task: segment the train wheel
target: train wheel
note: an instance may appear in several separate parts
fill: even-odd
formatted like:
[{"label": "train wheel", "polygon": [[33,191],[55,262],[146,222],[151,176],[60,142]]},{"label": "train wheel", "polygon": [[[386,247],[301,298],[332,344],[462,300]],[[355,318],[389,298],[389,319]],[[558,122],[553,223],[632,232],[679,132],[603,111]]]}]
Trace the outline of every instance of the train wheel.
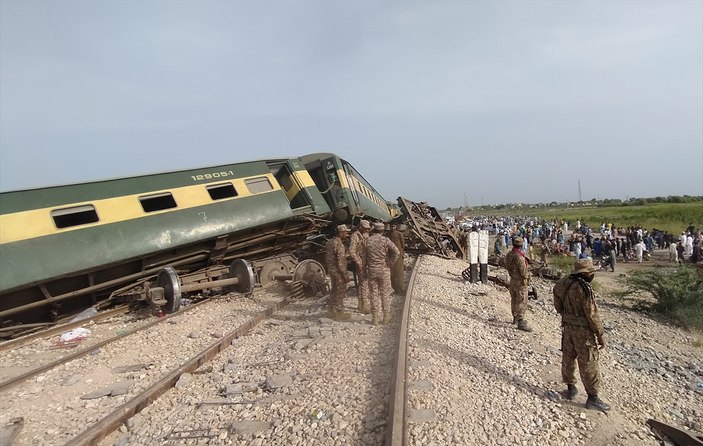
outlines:
[{"label": "train wheel", "polygon": [[280,261],[271,261],[264,264],[261,268],[259,272],[259,282],[263,285],[272,282],[276,280],[276,276],[281,274],[285,275],[288,274],[288,269],[284,263]]},{"label": "train wheel", "polygon": [[232,286],[232,290],[238,292],[248,295],[253,293],[253,289],[256,282],[254,271],[250,263],[243,259],[236,259],[231,262],[229,277],[232,278],[238,278],[238,284]]},{"label": "train wheel", "polygon": [[324,284],[326,280],[325,270],[319,262],[311,259],[307,259],[300,262],[296,267],[293,273],[293,281],[298,281],[312,287],[315,284]]},{"label": "train wheel", "polygon": [[163,310],[167,313],[173,313],[179,310],[181,305],[181,291],[179,278],[174,268],[170,267],[166,267],[158,273],[156,285],[164,289],[164,297],[167,303],[163,306]]}]

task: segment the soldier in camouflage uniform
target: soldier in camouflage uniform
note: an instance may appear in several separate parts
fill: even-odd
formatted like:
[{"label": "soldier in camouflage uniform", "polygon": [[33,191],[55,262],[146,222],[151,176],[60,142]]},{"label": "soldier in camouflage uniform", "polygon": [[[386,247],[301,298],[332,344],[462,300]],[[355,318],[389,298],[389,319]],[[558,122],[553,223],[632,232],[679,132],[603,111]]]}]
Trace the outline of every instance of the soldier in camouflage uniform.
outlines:
[{"label": "soldier in camouflage uniform", "polygon": [[339,225],[336,231],[336,235],[327,242],[325,258],[327,272],[331,280],[331,289],[328,301],[328,308],[329,316],[338,319],[346,319],[349,315],[343,312],[344,299],[346,296],[346,291],[348,279],[347,268],[346,251],[343,242],[348,238],[349,234],[348,228],[344,225]]},{"label": "soldier in camouflage uniform", "polygon": [[509,290],[511,298],[511,310],[513,317],[513,324],[517,324],[517,328],[523,331],[529,332],[533,331],[524,318],[527,311],[528,297],[528,291],[531,275],[528,266],[528,262],[522,251],[523,242],[523,238],[519,236],[515,236],[512,241],[513,249],[505,256],[505,267],[508,271],[510,278]]},{"label": "soldier in camouflage uniform", "polygon": [[393,222],[390,226],[390,230],[388,237],[399,250],[399,256],[395,263],[392,265],[391,272],[391,284],[394,291],[398,293],[402,293],[405,291],[404,280],[404,246],[405,242],[403,233],[398,230],[398,225]]},{"label": "soldier in camouflage uniform", "polygon": [[358,230],[351,234],[349,246],[350,256],[354,262],[357,280],[358,302],[358,310],[362,313],[369,314],[371,310],[368,281],[366,271],[365,260],[363,254],[363,245],[368,237],[371,226],[368,220],[361,220],[358,226]]},{"label": "soldier in camouflage uniform", "polygon": [[372,320],[372,325],[378,325],[381,323],[388,323],[390,320],[390,300],[391,288],[390,267],[399,257],[399,251],[392,241],[382,234],[385,227],[383,223],[378,222],[373,224],[373,231],[366,241],[363,250],[366,263],[370,291]]},{"label": "soldier in camouflage uniform", "polygon": [[588,396],[586,403],[587,408],[596,409],[605,412],[609,410],[610,406],[602,401],[598,396],[600,384],[599,359],[599,350],[606,347],[603,324],[597,308],[592,287],[590,285],[597,269],[590,258],[576,260],[573,273],[561,279],[555,284],[553,291],[555,309],[562,317],[562,377],[567,386],[566,398],[570,400],[577,395],[575,370],[577,362],[582,382]]}]

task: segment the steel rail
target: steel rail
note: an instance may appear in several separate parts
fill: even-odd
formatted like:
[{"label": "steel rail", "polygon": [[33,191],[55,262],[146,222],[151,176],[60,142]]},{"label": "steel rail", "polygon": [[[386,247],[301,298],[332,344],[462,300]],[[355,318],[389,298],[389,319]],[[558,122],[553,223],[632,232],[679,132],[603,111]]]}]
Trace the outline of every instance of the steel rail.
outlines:
[{"label": "steel rail", "polygon": [[8,380],[4,381],[0,383],[0,392],[4,391],[15,386],[32,377],[58,366],[81,357],[106,345],[169,319],[174,316],[178,316],[209,301],[209,299],[206,299],[182,309],[177,312],[169,314],[163,317],[159,317],[148,323],[111,338],[102,341],[87,348],[56,360],[44,365],[28,371]]},{"label": "steel rail", "polygon": [[393,372],[391,395],[389,402],[389,424],[386,433],[386,446],[399,446],[407,444],[407,362],[408,358],[407,343],[411,303],[417,270],[419,265],[419,255],[413,265],[406,292],[399,330],[398,337],[398,346],[396,360],[396,366]]},{"label": "steel rail", "polygon": [[242,336],[290,302],[290,298],[285,298],[257,314],[254,318],[227,334],[222,338],[209,346],[202,352],[194,356],[179,367],[135,397],[109,414],[67,443],[66,446],[97,445],[104,438],[133,416],[142,410],[154,401],[162,394],[174,386],[182,374],[194,371],[231,345],[233,340]]}]

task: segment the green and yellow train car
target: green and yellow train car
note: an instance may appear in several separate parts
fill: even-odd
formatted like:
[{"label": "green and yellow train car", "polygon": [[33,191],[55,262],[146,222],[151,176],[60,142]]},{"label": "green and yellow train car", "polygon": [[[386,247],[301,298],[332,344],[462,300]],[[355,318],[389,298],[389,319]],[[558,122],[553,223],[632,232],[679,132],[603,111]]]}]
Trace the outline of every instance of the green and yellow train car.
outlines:
[{"label": "green and yellow train car", "polygon": [[330,214],[330,209],[301,161],[295,158],[250,162],[61,186],[0,193],[0,325],[57,320],[106,298],[113,289],[153,274],[167,266],[189,270],[222,262],[244,252],[262,256],[286,245],[278,241],[304,230],[304,223],[297,226],[288,223],[297,216],[308,214],[323,216]]},{"label": "green and yellow train car", "polygon": [[352,223],[355,218],[368,218],[378,221],[389,222],[393,217],[393,211],[378,191],[347,161],[332,153],[316,153],[303,156],[300,158],[332,212],[335,219],[341,223]]}]

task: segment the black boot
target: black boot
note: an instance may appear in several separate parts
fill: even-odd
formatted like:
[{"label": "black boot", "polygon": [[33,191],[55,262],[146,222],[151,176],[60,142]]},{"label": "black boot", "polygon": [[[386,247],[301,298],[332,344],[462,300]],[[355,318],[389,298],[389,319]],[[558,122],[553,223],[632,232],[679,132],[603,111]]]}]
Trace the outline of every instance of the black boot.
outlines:
[{"label": "black boot", "polygon": [[575,396],[576,396],[578,392],[577,387],[573,384],[568,384],[567,386],[566,399],[571,400],[573,400]]},{"label": "black boot", "polygon": [[532,332],[532,329],[527,323],[524,319],[522,319],[518,321],[517,326],[518,330],[524,331],[527,332]]},{"label": "black boot", "polygon": [[610,410],[610,406],[604,402],[596,395],[589,395],[585,405],[586,408],[591,409],[599,410],[603,412],[606,412]]}]

